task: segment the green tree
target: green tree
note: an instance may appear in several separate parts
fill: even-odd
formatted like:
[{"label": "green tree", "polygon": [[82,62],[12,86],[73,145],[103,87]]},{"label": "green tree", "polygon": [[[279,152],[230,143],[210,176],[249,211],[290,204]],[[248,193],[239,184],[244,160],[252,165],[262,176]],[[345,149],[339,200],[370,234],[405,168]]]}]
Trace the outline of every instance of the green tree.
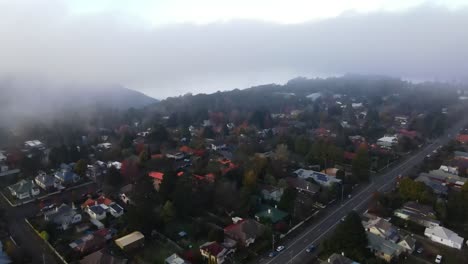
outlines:
[{"label": "green tree", "polygon": [[370,160],[369,155],[367,149],[368,148],[364,146],[360,146],[356,153],[356,155],[353,161],[352,162],[352,169],[353,177],[354,179],[362,182],[367,181],[369,180],[370,174]]},{"label": "green tree", "polygon": [[86,161],[82,159],[80,159],[75,165],[74,169],[75,173],[83,177],[86,175],[87,165]]},{"label": "green tree", "polygon": [[177,181],[172,197],[173,204],[178,215],[182,216],[186,216],[190,214],[192,210],[192,198],[193,200],[192,191],[192,186],[191,179],[185,175],[180,177]]},{"label": "green tree", "polygon": [[275,153],[275,158],[280,161],[282,161],[284,162],[288,160],[289,156],[289,151],[287,145],[283,144],[279,144],[276,148]]},{"label": "green tree", "polygon": [[286,188],[284,191],[282,196],[278,204],[278,207],[282,210],[289,211],[287,212],[292,212],[294,207],[295,200],[297,195],[297,192],[295,188]]},{"label": "green tree", "polygon": [[39,234],[42,239],[46,241],[49,241],[49,233],[48,235],[47,231],[41,231],[40,234]]},{"label": "green tree", "polygon": [[170,222],[174,219],[175,215],[175,209],[172,202],[168,200],[164,205],[161,212],[161,216],[163,220],[166,224]]},{"label": "green tree", "polygon": [[113,166],[112,165],[104,176],[104,181],[108,187],[109,187],[112,189],[116,189],[121,185],[123,180],[122,177],[122,176],[119,170]]}]

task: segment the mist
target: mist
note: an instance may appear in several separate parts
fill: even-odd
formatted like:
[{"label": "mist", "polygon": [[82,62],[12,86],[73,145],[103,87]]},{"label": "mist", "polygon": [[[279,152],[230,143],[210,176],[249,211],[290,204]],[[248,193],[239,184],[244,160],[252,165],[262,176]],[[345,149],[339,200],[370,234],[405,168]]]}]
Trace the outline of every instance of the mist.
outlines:
[{"label": "mist", "polygon": [[[0,41],[0,76],[36,75],[47,81],[101,84],[118,84],[144,93],[158,99],[189,93],[206,93],[267,83],[281,83],[299,75],[310,77],[339,75],[347,73],[372,74],[381,74],[415,80],[468,81],[468,35],[465,30],[468,23],[468,9],[449,10],[426,5],[411,9],[405,12],[383,12],[363,14],[347,13],[335,18],[299,24],[279,24],[255,21],[232,21],[200,25],[186,24],[159,26],[150,26],[143,21],[125,14],[105,13],[84,16],[71,14],[60,1],[0,1]],[[67,89],[64,84],[61,89]]]}]

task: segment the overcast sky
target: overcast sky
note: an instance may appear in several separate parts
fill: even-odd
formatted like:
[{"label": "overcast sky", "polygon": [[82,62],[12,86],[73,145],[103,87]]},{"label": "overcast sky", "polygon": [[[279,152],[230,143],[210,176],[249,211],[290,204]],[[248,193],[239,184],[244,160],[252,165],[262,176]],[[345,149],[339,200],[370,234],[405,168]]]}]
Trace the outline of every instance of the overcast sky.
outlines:
[{"label": "overcast sky", "polygon": [[429,80],[468,81],[468,0],[443,1],[403,0],[317,0],[290,0],[286,1],[264,0],[166,0],[149,1],[97,0],[0,0],[0,75],[36,75],[62,82],[76,81],[94,83],[118,83],[157,98],[179,95],[189,92],[196,93],[247,87],[263,83],[282,82],[297,76],[321,77],[351,73],[391,75],[415,80]]}]

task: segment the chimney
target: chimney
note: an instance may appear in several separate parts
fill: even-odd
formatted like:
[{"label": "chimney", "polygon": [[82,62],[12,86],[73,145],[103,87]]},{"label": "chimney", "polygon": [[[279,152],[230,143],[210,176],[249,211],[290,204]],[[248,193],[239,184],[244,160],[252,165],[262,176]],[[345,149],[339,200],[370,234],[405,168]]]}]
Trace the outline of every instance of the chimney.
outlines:
[{"label": "chimney", "polygon": [[277,205],[275,203],[275,209],[277,209]]},{"label": "chimney", "polygon": [[271,214],[271,209],[268,209],[268,214]]},{"label": "chimney", "polygon": [[345,256],[344,252],[342,252],[341,255],[344,256]]},{"label": "chimney", "polygon": [[331,263],[331,259],[329,257],[328,259],[328,263]]}]

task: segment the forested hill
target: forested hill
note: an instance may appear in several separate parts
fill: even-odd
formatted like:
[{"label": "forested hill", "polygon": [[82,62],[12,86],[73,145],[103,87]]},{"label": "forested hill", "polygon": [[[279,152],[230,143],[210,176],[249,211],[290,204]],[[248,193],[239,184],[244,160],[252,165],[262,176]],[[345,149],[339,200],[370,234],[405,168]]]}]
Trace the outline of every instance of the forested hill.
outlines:
[{"label": "forested hill", "polygon": [[[438,98],[450,95],[444,92],[451,88],[444,84],[414,84],[398,79],[386,77],[371,76],[347,75],[342,77],[321,79],[322,78],[310,79],[300,77],[290,80],[285,85],[270,84],[253,87],[241,90],[237,89],[230,91],[207,94],[187,95],[169,98],[160,102],[156,108],[161,112],[168,114],[176,112],[189,112],[194,114],[198,111],[218,111],[227,113],[233,110],[244,111],[250,111],[260,109],[268,110],[272,112],[285,110],[299,106],[309,105],[311,101],[307,96],[318,92],[325,96],[344,94],[350,95],[359,100],[361,96],[366,98],[364,103],[377,103],[384,97],[396,94],[406,94],[408,101],[402,99],[402,104],[408,103],[417,104],[419,100],[422,108],[424,100],[430,95]],[[453,97],[453,92],[449,94]]]},{"label": "forested hill", "polygon": [[131,108],[141,108],[159,101],[139,92],[117,85],[110,85],[106,86],[77,84],[68,85],[62,84],[53,84],[38,80],[17,79],[4,79],[0,80],[0,120],[3,126],[9,125],[13,125],[25,119],[47,120],[71,112],[82,113],[91,109],[102,108],[124,110]]}]

